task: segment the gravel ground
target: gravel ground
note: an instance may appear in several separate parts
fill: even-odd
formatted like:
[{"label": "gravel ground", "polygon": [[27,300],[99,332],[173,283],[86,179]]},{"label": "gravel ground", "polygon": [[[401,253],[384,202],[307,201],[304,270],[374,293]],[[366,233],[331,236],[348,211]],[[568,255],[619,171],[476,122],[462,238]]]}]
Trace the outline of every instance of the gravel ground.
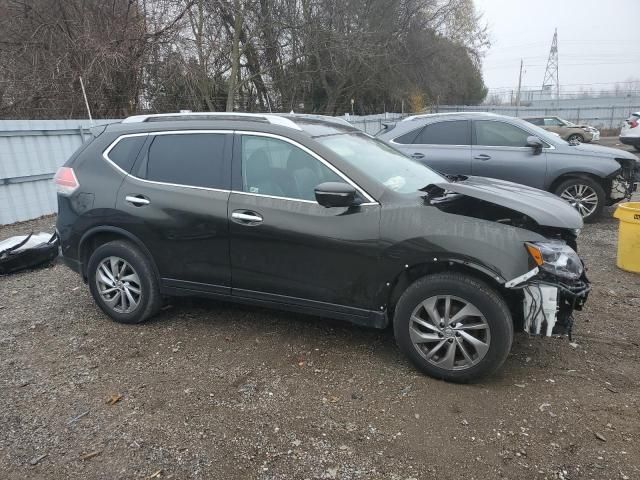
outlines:
[{"label": "gravel ground", "polygon": [[[216,302],[185,300],[173,304],[150,323],[136,326],[115,325],[99,311],[79,277],[61,264],[0,278],[0,387],[5,400],[0,415],[0,477],[11,479],[115,478],[396,479],[633,479],[640,478],[640,336],[636,325],[640,303],[640,277],[615,268],[616,222],[609,217],[584,228],[579,247],[588,265],[594,290],[584,311],[578,313],[573,346],[565,339],[539,339],[519,334],[504,368],[492,378],[475,385],[452,385],[418,374],[400,354],[389,331],[380,332],[306,316]],[[47,218],[0,228],[0,238],[34,230],[51,230],[55,218]]]}]

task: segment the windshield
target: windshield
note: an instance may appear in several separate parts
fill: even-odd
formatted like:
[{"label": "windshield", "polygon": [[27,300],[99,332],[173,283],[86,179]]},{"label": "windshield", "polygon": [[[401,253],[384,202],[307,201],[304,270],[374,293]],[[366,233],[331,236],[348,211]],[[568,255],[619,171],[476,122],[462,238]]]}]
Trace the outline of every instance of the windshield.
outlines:
[{"label": "windshield", "polygon": [[362,133],[328,135],[314,138],[320,143],[334,152],[353,166],[374,178],[391,190],[401,193],[409,193],[414,192],[432,183],[439,183],[448,181],[436,172],[399,152],[378,139],[374,139]]},{"label": "windshield", "polygon": [[556,143],[568,143],[563,140],[559,135],[552,133],[538,126],[525,121],[520,119],[514,119],[521,127],[530,132],[544,141],[552,144]]}]

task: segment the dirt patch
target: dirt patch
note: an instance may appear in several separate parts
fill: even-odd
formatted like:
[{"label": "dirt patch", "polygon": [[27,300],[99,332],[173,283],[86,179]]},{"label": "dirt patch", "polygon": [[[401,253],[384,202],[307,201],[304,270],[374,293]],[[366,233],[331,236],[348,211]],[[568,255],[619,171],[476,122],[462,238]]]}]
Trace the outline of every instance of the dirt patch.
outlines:
[{"label": "dirt patch", "polygon": [[[400,354],[389,331],[380,332],[316,318],[223,303],[187,300],[174,304],[149,324],[130,326],[114,324],[99,311],[79,277],[61,264],[0,278],[0,385],[4,400],[0,413],[0,469],[2,478],[21,479],[106,478],[409,479],[491,479],[611,479],[640,478],[640,335],[638,325],[640,302],[640,276],[615,269],[616,222],[610,218],[584,228],[579,248],[587,263],[594,289],[584,312],[578,313],[574,341],[532,338],[519,334],[502,372],[478,385],[452,385],[420,375]],[[51,218],[0,228],[0,238],[33,230],[50,230],[55,219]]]}]

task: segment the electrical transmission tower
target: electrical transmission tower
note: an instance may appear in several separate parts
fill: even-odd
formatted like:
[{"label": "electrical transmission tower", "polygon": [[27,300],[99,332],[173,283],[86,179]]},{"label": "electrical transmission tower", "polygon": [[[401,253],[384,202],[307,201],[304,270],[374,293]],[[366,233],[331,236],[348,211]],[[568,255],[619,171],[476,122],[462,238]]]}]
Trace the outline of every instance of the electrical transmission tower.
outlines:
[{"label": "electrical transmission tower", "polygon": [[557,29],[556,28],[552,41],[542,87],[543,92],[549,92],[552,96],[555,95],[555,99],[559,101],[559,86],[558,63]]}]

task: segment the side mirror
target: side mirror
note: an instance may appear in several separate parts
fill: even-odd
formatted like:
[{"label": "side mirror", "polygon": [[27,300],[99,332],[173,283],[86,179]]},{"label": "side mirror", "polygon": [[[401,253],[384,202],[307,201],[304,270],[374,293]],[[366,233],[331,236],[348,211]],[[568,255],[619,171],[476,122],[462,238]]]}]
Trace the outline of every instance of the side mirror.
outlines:
[{"label": "side mirror", "polygon": [[334,207],[347,207],[351,206],[355,203],[356,191],[354,187],[346,183],[338,182],[326,182],[316,186],[314,190],[315,192],[316,201],[322,206],[327,208]]},{"label": "side mirror", "polygon": [[533,151],[534,155],[537,155],[541,153],[543,148],[543,143],[541,139],[539,137],[535,136],[530,136],[528,137],[527,138],[527,144],[528,146],[533,148],[534,152]]}]

